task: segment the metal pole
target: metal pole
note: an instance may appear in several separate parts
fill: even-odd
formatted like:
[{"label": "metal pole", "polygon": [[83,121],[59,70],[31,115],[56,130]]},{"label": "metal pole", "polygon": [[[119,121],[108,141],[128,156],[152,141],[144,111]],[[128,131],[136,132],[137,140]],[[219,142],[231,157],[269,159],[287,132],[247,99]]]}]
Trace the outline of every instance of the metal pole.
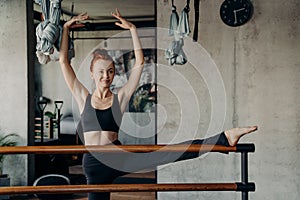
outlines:
[{"label": "metal pole", "polygon": [[58,136],[56,137],[60,138],[60,109],[58,109],[58,113],[57,122],[57,134]]},{"label": "metal pole", "polygon": [[[248,152],[241,152],[241,182],[244,184],[248,184]],[[248,191],[242,191],[242,200],[248,200]]]},{"label": "metal pole", "polygon": [[40,139],[41,143],[43,143],[44,135],[44,113],[42,109],[41,114],[41,127],[40,131],[41,129],[40,136],[41,138]]},{"label": "metal pole", "polygon": [[56,137],[60,138],[60,124],[61,116],[60,112],[63,104],[63,101],[55,101],[55,106],[57,110],[58,114],[57,112],[57,122],[56,120],[57,126],[57,128],[58,136]]},{"label": "metal pole", "polygon": [[47,105],[47,102],[44,100],[42,100],[38,102],[38,106],[40,110],[41,116],[41,143],[45,142],[44,141],[44,111]]}]

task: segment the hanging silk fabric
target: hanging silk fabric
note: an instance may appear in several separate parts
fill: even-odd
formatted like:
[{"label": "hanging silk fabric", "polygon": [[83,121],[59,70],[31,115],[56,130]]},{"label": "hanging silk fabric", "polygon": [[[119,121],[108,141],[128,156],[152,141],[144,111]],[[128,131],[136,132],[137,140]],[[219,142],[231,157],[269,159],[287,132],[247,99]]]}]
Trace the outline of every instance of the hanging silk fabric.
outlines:
[{"label": "hanging silk fabric", "polygon": [[176,6],[173,5],[173,2],[172,4],[172,10],[170,18],[169,29],[169,35],[172,36],[174,35],[177,30],[178,26],[179,17],[176,10]]},{"label": "hanging silk fabric", "polygon": [[170,36],[174,36],[174,40],[170,43],[169,47],[165,52],[165,56],[168,61],[169,65],[177,64],[182,65],[186,63],[187,61],[185,53],[184,53],[182,47],[183,49],[184,42],[183,37],[187,37],[190,32],[189,22],[188,20],[189,6],[190,0],[187,1],[187,5],[186,6],[182,11],[180,16],[179,18],[176,10],[176,6],[174,4],[174,0],[172,0],[172,12],[170,18],[169,30],[169,34]]},{"label": "hanging silk fabric", "polygon": [[[36,37],[37,41],[36,48],[36,54],[38,59],[41,64],[46,64],[51,61],[59,61],[59,49],[61,36],[62,32],[62,28],[60,24],[61,4],[61,0],[35,0],[35,2],[41,5],[42,13],[45,20],[39,23],[36,29]],[[72,58],[74,53],[71,51],[69,51],[69,58]],[[73,48],[68,48],[71,49]]]},{"label": "hanging silk fabric", "polygon": [[182,11],[179,19],[178,30],[179,33],[181,37],[185,37],[189,35],[188,34],[192,31],[190,31],[189,22],[189,16],[188,14],[190,10],[189,6],[190,0],[187,0],[187,4],[185,8]]}]

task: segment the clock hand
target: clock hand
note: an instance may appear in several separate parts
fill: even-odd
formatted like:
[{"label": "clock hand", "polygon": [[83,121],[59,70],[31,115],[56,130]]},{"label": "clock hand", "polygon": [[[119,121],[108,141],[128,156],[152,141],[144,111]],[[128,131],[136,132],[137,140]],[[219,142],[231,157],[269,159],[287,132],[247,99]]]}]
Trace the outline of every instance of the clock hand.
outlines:
[{"label": "clock hand", "polygon": [[244,10],[246,8],[241,8],[237,10],[233,10],[236,12],[238,12]]},{"label": "clock hand", "polygon": [[233,10],[234,14],[234,18],[235,18],[234,24],[238,23],[237,22],[236,10]]},{"label": "clock hand", "polygon": [[237,22],[237,17],[236,13],[245,9],[246,8],[239,8],[241,9],[233,10],[234,14],[234,18],[235,18],[234,24],[238,23]]}]

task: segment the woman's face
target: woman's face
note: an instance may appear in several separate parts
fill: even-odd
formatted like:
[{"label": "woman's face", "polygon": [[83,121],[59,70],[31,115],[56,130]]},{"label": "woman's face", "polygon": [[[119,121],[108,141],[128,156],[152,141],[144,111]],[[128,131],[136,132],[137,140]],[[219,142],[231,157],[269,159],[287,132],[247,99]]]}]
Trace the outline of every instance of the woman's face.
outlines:
[{"label": "woman's face", "polygon": [[115,68],[113,62],[109,60],[99,59],[95,61],[93,66],[92,67],[91,75],[93,80],[94,80],[97,88],[109,88],[113,81],[115,73]]}]

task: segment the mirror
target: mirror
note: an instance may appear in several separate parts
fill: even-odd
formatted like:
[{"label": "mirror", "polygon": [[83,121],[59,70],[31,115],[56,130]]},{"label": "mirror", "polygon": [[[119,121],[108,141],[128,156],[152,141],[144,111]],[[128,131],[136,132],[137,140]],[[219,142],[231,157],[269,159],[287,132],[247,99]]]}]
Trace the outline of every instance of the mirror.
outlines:
[{"label": "mirror", "polygon": [[[132,22],[137,26],[144,53],[145,61],[144,70],[137,89],[130,101],[129,105],[124,114],[122,126],[120,127],[119,140],[124,144],[155,144],[156,140],[156,110],[155,106],[156,102],[156,37],[155,28],[156,24],[155,9],[155,0],[149,0],[141,2],[140,0],[123,0],[105,1],[91,0],[87,1],[79,0],[62,0],[61,7],[60,24],[62,24],[73,16],[86,11],[91,18],[84,22],[85,26],[71,31],[69,35],[74,53],[71,59],[71,64],[80,81],[92,92],[93,90],[93,84],[91,80],[89,68],[91,59],[91,52],[98,47],[105,48],[113,59],[115,63],[116,71],[116,75],[111,88],[112,92],[117,92],[119,88],[125,84],[128,79],[134,58],[132,41],[130,32],[122,29],[115,25],[116,19],[111,16],[111,11],[119,8],[122,16]],[[64,80],[58,61],[51,61],[44,64],[36,57],[35,62],[35,99],[37,106],[39,101],[46,101],[47,105],[42,114],[36,106],[34,111],[36,120],[43,118],[44,123],[37,127],[33,137],[35,137],[35,144],[47,145],[58,144],[81,144],[77,129],[77,125],[80,114],[69,90]],[[35,28],[43,21],[42,15],[42,8],[38,3],[34,3],[34,22]],[[36,176],[40,176],[45,173],[42,166],[37,167]],[[63,105],[58,112],[55,102],[63,102]],[[43,126],[43,140],[41,140],[41,133],[38,128]],[[81,160],[80,156],[74,164],[80,164]],[[155,174],[154,172],[149,176],[155,181]],[[36,157],[36,163],[42,164],[38,160],[42,157]],[[47,169],[48,162],[44,160],[45,166]],[[71,158],[67,158],[63,160],[68,160]],[[56,115],[60,112],[60,116]]]}]

